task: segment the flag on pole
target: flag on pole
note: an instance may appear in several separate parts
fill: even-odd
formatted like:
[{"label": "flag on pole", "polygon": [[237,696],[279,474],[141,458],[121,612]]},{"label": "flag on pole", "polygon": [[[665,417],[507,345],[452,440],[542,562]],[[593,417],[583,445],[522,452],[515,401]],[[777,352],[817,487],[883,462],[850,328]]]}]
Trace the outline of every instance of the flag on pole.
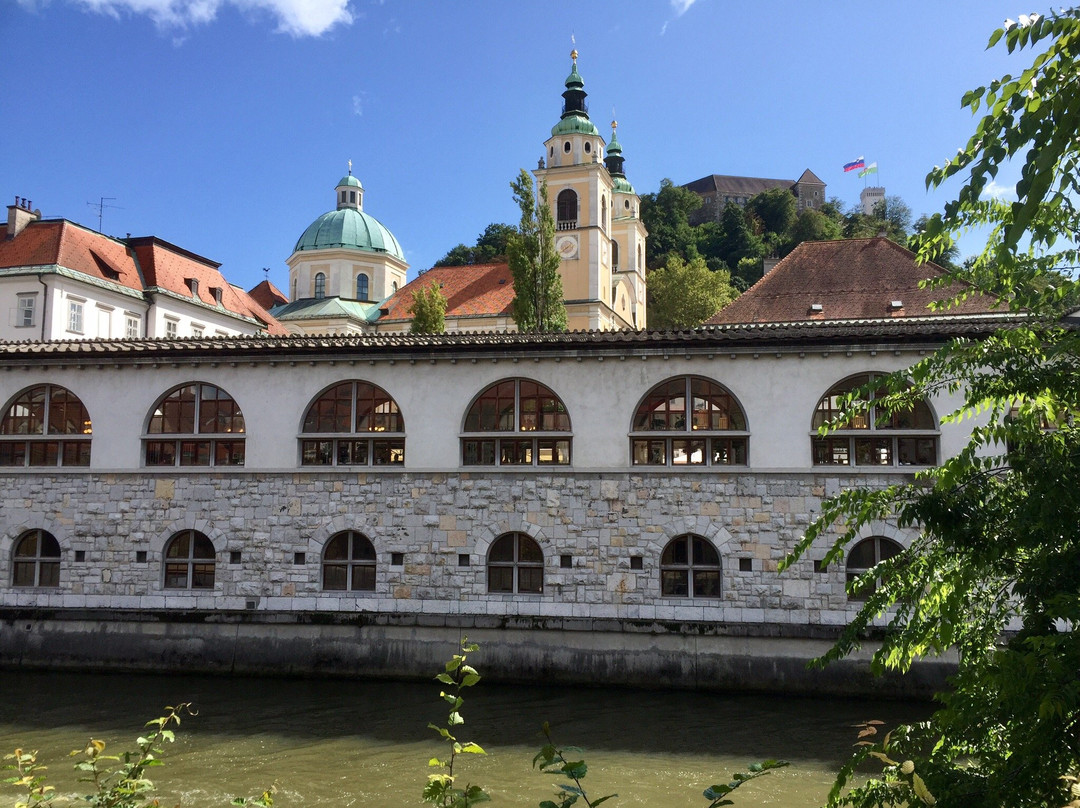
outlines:
[{"label": "flag on pole", "polygon": [[848,163],[844,164],[843,169],[844,172],[848,172],[866,167],[864,157],[860,156],[855,160]]},{"label": "flag on pole", "polygon": [[863,170],[858,173],[857,177],[864,177],[870,174],[877,173],[878,169],[878,166],[876,162],[873,162],[866,166]]}]

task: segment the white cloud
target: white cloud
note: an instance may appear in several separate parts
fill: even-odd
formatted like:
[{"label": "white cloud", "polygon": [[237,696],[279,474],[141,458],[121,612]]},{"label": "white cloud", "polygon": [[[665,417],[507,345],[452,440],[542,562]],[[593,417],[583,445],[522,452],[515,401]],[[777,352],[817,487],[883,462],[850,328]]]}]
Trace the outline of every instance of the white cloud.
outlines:
[{"label": "white cloud", "polygon": [[981,196],[985,198],[989,198],[997,200],[1017,199],[1015,185],[1007,185],[999,184],[996,180],[992,180],[983,188]]},{"label": "white cloud", "polygon": [[671,5],[675,10],[676,16],[682,16],[697,0],[670,0]]},{"label": "white cloud", "polygon": [[244,12],[268,13],[278,21],[278,30],[296,37],[321,35],[337,25],[347,25],[353,22],[354,17],[348,6],[348,0],[75,0],[76,3],[91,11],[117,17],[124,13],[148,15],[160,28],[180,28],[212,22],[221,8],[231,5]]},{"label": "white cloud", "polygon": [[662,36],[665,34],[668,27],[668,21],[665,21],[660,30],[660,35]]},{"label": "white cloud", "polygon": [[353,113],[357,116],[363,116],[363,96],[367,95],[366,91],[359,91],[361,92],[352,96],[352,103]]}]

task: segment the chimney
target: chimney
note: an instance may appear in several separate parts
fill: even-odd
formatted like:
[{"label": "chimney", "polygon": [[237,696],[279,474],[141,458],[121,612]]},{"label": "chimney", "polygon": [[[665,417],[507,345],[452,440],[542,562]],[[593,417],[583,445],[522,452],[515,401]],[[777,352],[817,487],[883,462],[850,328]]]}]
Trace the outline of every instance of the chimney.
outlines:
[{"label": "chimney", "polygon": [[41,218],[40,210],[32,210],[32,205],[30,200],[20,197],[15,197],[15,204],[7,206],[8,214],[6,232],[6,239],[11,240],[23,230],[28,224]]}]

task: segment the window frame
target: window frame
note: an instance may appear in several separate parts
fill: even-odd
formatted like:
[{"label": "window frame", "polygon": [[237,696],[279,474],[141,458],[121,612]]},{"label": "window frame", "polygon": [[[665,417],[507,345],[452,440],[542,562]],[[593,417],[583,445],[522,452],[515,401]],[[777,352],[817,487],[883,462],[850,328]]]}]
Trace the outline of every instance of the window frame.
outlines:
[{"label": "window frame", "polygon": [[[859,602],[866,600],[877,588],[880,584],[880,578],[877,577],[857,591],[852,590],[852,584],[860,577],[874,568],[883,561],[890,559],[904,552],[904,547],[894,539],[879,535],[874,535],[863,538],[854,544],[847,553],[844,570],[845,574],[845,589],[848,601]],[[873,542],[873,562],[868,566],[851,566],[852,556],[861,548]],[[888,554],[884,556],[882,552],[883,547],[888,549]]]},{"label": "window frame", "polygon": [[369,300],[370,282],[369,276],[363,272],[357,274],[355,281],[356,300],[364,302]]},{"label": "window frame", "polygon": [[[343,593],[347,594],[366,593],[375,593],[377,586],[377,575],[378,571],[377,554],[374,544],[364,532],[349,529],[335,533],[324,544],[320,558],[320,590],[325,593]],[[328,566],[335,569],[344,568],[344,587],[327,587],[327,570]],[[344,542],[346,555],[342,558],[328,558],[327,553],[336,542]],[[369,579],[370,586],[354,586],[356,571],[361,571],[362,578]],[[356,554],[358,542],[361,548],[370,548],[370,557]],[[368,583],[367,579],[360,583]]]},{"label": "window frame", "polygon": [[[659,575],[660,597],[693,600],[722,600],[724,591],[723,582],[723,563],[721,553],[710,540],[698,534],[686,533],[674,537],[667,542],[660,554]],[[715,594],[697,593],[699,577],[704,581],[706,575],[715,577]],[[682,564],[676,559],[669,559],[669,552],[674,556],[678,543],[685,543],[686,561]],[[684,576],[685,593],[670,591],[669,582],[677,581],[675,576]],[[698,558],[699,546],[716,557],[716,564]]]},{"label": "window frame", "polygon": [[[902,412],[885,416],[892,420],[892,424],[881,424],[876,403],[876,392],[870,392],[870,406],[866,412],[856,417],[854,425],[832,430],[823,437],[818,430],[821,425],[834,419],[840,412],[839,399],[857,388],[869,385],[887,374],[872,371],[848,376],[832,385],[818,400],[811,415],[811,466],[822,468],[857,468],[879,470],[885,468],[930,468],[940,463],[940,422],[930,402],[923,397],[907,416],[916,421],[925,417],[932,426],[898,426],[897,419],[905,417]],[[882,458],[885,462],[874,462],[873,457]]]},{"label": "window frame", "polygon": [[84,314],[85,300],[73,299],[69,298],[68,315],[68,326],[67,330],[72,333],[80,334],[84,334]]},{"label": "window frame", "polygon": [[322,272],[318,272],[314,275],[313,282],[313,297],[316,299],[324,299],[326,296],[326,274]]},{"label": "window frame", "polygon": [[[24,589],[59,589],[63,551],[57,539],[50,533],[42,529],[32,529],[22,532],[15,541],[12,549],[11,560],[12,565],[10,582],[11,588]],[[32,569],[32,583],[19,583],[20,569]],[[20,555],[20,550],[29,539],[34,539],[34,554],[25,553]],[[49,573],[49,581],[42,583],[42,573],[47,569]],[[45,553],[46,545],[50,543],[49,549],[55,548],[55,553]]]},{"label": "window frame", "polygon": [[31,328],[35,326],[36,316],[36,301],[37,297],[36,293],[25,293],[17,295],[17,328]]},{"label": "window frame", "polygon": [[[403,467],[405,463],[406,437],[403,414],[395,399],[384,388],[362,379],[348,379],[333,384],[320,391],[309,403],[304,411],[298,436],[299,466],[320,468],[331,467]],[[348,402],[348,430],[310,428],[313,419],[328,419],[339,422],[330,425],[340,426],[345,414],[340,411],[342,402]],[[348,396],[332,397],[335,392],[346,386],[350,388]],[[361,408],[361,401],[369,403],[371,408],[365,412]],[[357,426],[362,420],[369,422],[366,430]],[[320,405],[331,412],[315,412]],[[385,412],[378,412],[381,406],[389,406]],[[369,395],[361,399],[361,392],[365,392]],[[364,459],[358,462],[356,458],[362,455]]]},{"label": "window frame", "polygon": [[[629,435],[630,465],[636,467],[658,467],[674,469],[709,468],[749,468],[749,439],[751,434],[745,410],[736,396],[726,387],[713,379],[695,375],[683,375],[669,378],[651,387],[639,401],[633,412]],[[712,427],[714,415],[735,423],[732,428]],[[663,418],[668,426],[656,426],[655,415],[661,402],[665,402]],[[681,426],[676,421],[679,410],[671,408],[671,403],[680,399],[683,403]],[[652,428],[642,428],[640,419],[654,413]],[[727,408],[715,407],[713,403],[719,398],[727,398]],[[699,410],[695,405],[700,398],[706,402],[706,408]],[[690,459],[700,451],[702,462],[694,462]],[[679,451],[688,459],[683,462],[676,461]],[[707,424],[701,426],[699,416],[707,419]],[[681,393],[674,388],[682,381]],[[726,462],[720,461],[721,456],[731,458]],[[687,401],[690,405],[688,418]]]},{"label": "window frame", "polygon": [[[485,572],[486,590],[488,594],[505,595],[544,595],[544,572],[546,560],[540,543],[526,533],[518,531],[510,531],[499,536],[490,544],[485,561]],[[505,573],[508,569],[511,573],[509,589],[504,585],[498,588],[492,587],[493,573]],[[511,560],[501,559],[492,560],[492,554],[504,547],[508,543],[512,543]],[[539,561],[522,558],[522,544],[539,554]],[[522,571],[527,572],[525,585],[531,588],[522,589]],[[533,589],[533,575],[538,573],[539,586]]]},{"label": "window frame", "polygon": [[577,228],[580,211],[580,202],[577,192],[570,188],[565,188],[556,196],[556,230],[572,230]]},{"label": "window frame", "polygon": [[[88,410],[79,397],[68,388],[53,383],[43,383],[24,388],[15,394],[0,413],[0,469],[70,467],[90,467],[92,452],[92,423]],[[55,429],[57,422],[62,425],[71,421],[82,425],[82,431],[60,431]],[[55,407],[62,405],[60,417],[56,417]],[[40,425],[40,431],[25,431],[35,426]],[[40,402],[30,398],[40,392]],[[40,406],[40,412],[35,412],[35,404]],[[23,411],[17,414],[16,409],[21,407]]]},{"label": "window frame", "polygon": [[[460,460],[462,467],[502,467],[521,468],[570,467],[573,462],[573,431],[569,411],[561,397],[545,384],[527,377],[512,377],[490,384],[471,400],[465,412],[460,435]],[[508,413],[509,385],[513,385],[512,400],[512,423],[504,427]],[[553,417],[556,425],[552,428],[540,429],[543,421]],[[485,429],[485,422],[493,418],[493,425]],[[523,397],[523,384],[535,389],[526,389]]]},{"label": "window frame", "polygon": [[[195,592],[216,590],[217,585],[217,549],[212,539],[201,532],[193,529],[185,529],[172,534],[162,549],[162,572],[161,585],[163,590]],[[184,568],[185,586],[170,584],[170,567],[175,569]],[[174,545],[185,539],[188,540],[187,554],[183,556],[169,556]],[[196,585],[197,574],[206,575],[206,570],[197,571],[198,567],[209,567],[210,581],[208,585]],[[198,544],[207,543],[212,551],[210,555],[196,555]],[[175,579],[176,572],[171,573]]]},{"label": "window frame", "polygon": [[[241,408],[235,398],[220,386],[206,382],[192,381],[174,387],[158,398],[150,410],[142,437],[142,460],[144,468],[243,467],[246,463],[246,422]],[[155,421],[160,423],[159,429],[164,429],[170,419],[176,421],[176,426],[184,426],[190,417],[193,431],[155,432]],[[237,431],[212,429],[204,430],[205,425],[217,425],[227,423]],[[195,392],[190,399],[183,398],[183,392],[193,387]],[[156,451],[161,460],[151,461],[151,451]],[[207,397],[208,390],[216,390],[220,395]],[[169,399],[180,393],[174,404]],[[221,402],[231,402],[231,406],[222,406]],[[207,407],[210,401],[216,402],[212,407]]]}]

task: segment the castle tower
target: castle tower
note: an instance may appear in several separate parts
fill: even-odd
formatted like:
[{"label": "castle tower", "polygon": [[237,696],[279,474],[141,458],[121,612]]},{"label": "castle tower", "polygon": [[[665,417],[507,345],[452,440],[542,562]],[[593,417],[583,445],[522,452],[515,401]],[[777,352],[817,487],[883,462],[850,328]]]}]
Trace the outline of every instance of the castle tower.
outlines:
[{"label": "castle tower", "polygon": [[560,121],[552,128],[550,138],[545,141],[546,159],[535,172],[537,183],[546,182],[556,224],[556,247],[562,258],[560,270],[570,330],[633,328],[632,318],[620,317],[613,306],[614,294],[612,260],[614,181],[603,161],[604,141],[596,127],[589,118],[584,83],[577,66],[577,50],[571,52],[572,70],[565,82],[564,101]]}]

